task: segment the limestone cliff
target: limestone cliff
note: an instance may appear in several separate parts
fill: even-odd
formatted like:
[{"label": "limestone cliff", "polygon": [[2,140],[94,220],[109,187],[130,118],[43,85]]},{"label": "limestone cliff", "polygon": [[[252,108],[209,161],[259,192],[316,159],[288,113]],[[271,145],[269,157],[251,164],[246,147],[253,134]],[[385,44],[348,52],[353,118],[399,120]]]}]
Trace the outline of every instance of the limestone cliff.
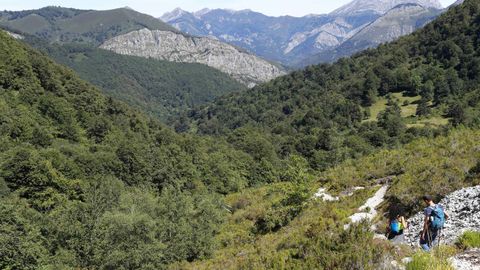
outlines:
[{"label": "limestone cliff", "polygon": [[230,75],[239,81],[251,87],[259,83],[265,82],[277,77],[286,74],[283,69],[269,62],[226,43],[207,37],[194,37],[168,31],[142,29],[112,38],[103,43],[100,47],[120,54],[137,56],[178,62],[201,63],[218,69]]}]

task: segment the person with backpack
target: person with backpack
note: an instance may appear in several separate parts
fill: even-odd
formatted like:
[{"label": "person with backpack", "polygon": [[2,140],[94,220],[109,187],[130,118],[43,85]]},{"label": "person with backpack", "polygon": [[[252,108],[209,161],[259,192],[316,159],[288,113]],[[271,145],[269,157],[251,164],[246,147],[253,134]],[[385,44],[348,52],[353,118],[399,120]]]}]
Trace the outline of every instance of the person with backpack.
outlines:
[{"label": "person with backpack", "polygon": [[405,239],[404,235],[404,231],[408,228],[408,225],[404,216],[398,214],[391,218],[389,222],[389,226],[387,228],[387,239],[395,243],[403,243]]},{"label": "person with backpack", "polygon": [[422,199],[427,206],[424,210],[424,223],[423,228],[420,239],[420,244],[423,250],[428,252],[439,240],[439,236],[444,226],[446,218],[448,220],[448,215],[442,205],[434,203],[432,197],[428,195],[424,195]]}]

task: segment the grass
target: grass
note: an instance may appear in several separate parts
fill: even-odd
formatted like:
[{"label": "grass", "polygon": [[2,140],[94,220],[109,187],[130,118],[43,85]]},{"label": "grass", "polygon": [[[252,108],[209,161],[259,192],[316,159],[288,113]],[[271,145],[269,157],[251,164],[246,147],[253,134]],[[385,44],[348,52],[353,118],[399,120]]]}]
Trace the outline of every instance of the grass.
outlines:
[{"label": "grass", "polygon": [[[437,126],[437,127],[446,125],[449,123],[449,119],[438,115],[435,115],[428,118],[422,118],[420,119],[416,117],[417,103],[421,98],[420,96],[410,97],[411,96],[406,96],[402,93],[392,93],[391,96],[394,100],[396,100],[402,110],[401,114],[403,118],[408,119],[407,123],[407,127],[418,127],[433,126]],[[376,121],[378,116],[378,115],[388,107],[388,101],[387,97],[381,97],[369,108],[370,112],[370,117],[363,122]]]},{"label": "grass", "polygon": [[413,257],[412,261],[406,265],[406,270],[455,270],[447,259],[452,256],[456,253],[456,249],[452,247],[448,246],[442,246],[439,248],[435,248],[432,252],[428,253],[423,251],[418,251]]},{"label": "grass", "polygon": [[419,127],[432,126],[436,126],[436,127],[448,125],[449,121],[449,119],[441,116],[435,116],[428,118],[414,121],[414,123],[407,124],[407,127]]},{"label": "grass", "polygon": [[[391,95],[393,99],[397,101],[400,106],[402,110],[402,117],[406,118],[409,117],[415,116],[416,112],[417,106],[416,102],[420,100],[420,96],[411,97],[402,95],[404,93],[392,93]],[[385,97],[380,97],[370,108],[370,117],[364,121],[376,121],[379,114],[387,108],[388,99]]]},{"label": "grass", "polygon": [[480,248],[480,232],[472,231],[468,231],[458,238],[457,244],[460,248],[464,249],[475,248]]}]

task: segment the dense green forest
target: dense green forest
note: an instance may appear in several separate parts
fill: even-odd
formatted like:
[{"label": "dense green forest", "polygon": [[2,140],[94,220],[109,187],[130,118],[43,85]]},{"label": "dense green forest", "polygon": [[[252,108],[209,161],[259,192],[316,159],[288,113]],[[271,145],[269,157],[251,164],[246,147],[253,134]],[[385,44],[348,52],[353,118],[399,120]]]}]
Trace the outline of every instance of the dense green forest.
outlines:
[{"label": "dense green forest", "polygon": [[[367,223],[344,228],[348,217],[377,189],[376,180],[389,176],[392,181],[383,211],[400,202],[407,214],[419,210],[418,196],[428,191],[439,197],[460,187],[479,184],[480,174],[479,138],[480,81],[480,1],[466,0],[463,5],[452,9],[422,30],[400,40],[329,65],[313,66],[244,92],[231,94],[177,119],[173,124],[178,133],[120,101],[102,94],[99,89],[81,79],[71,70],[57,64],[40,52],[0,31],[0,244],[0,269],[371,269],[375,269],[385,256],[399,256],[388,242],[374,240]],[[316,188],[323,186],[335,195],[361,184],[365,189],[337,202],[325,202],[310,199]],[[448,126],[437,125],[448,119]]]},{"label": "dense green forest", "polygon": [[41,37],[52,42],[58,42],[62,43],[66,42],[85,43],[99,45],[106,40],[116,36],[140,29],[146,28],[154,30],[160,30],[177,31],[172,27],[151,16],[143,14],[127,8],[122,8],[111,10],[100,11],[92,10],[82,10],[60,7],[50,6],[36,10],[14,11],[0,11],[0,25],[9,28]]},{"label": "dense green forest", "polygon": [[191,63],[178,63],[117,54],[112,52],[96,48],[89,45],[73,44],[58,45],[49,43],[43,40],[30,36],[26,36],[25,42],[45,53],[59,63],[70,67],[83,79],[99,87],[108,95],[125,102],[163,121],[178,115],[184,111],[212,101],[217,97],[232,92],[245,90],[247,88],[226,74],[204,65]]},{"label": "dense green forest", "polygon": [[[390,147],[406,143],[419,136],[436,136],[444,130],[437,124],[449,121],[449,126],[465,125],[475,127],[480,124],[480,83],[479,10],[479,1],[467,1],[461,6],[453,8],[423,29],[392,43],[382,45],[376,49],[371,49],[349,58],[340,59],[337,63],[312,66],[279,78],[250,90],[220,98],[214,103],[192,111],[174,123],[178,131],[188,130],[201,134],[226,135],[233,144],[257,156],[266,156],[260,147],[251,147],[247,141],[274,147],[274,154],[281,159],[295,153],[305,157],[313,168],[321,170],[347,159],[374,152],[377,147]],[[387,106],[375,116],[373,112],[382,100],[386,100]],[[403,113],[413,109],[413,113],[406,118]],[[399,101],[398,94],[404,99]]]},{"label": "dense green forest", "polygon": [[[98,89],[76,77],[75,73],[57,64],[1,31],[0,36],[0,209],[0,268],[5,269],[54,269],[71,267],[113,269],[157,269],[177,260],[192,260],[208,256],[213,250],[212,240],[226,212],[221,202],[221,195],[270,181],[253,157],[232,147],[221,139],[177,134],[157,121],[146,117],[120,102],[102,95]],[[294,171],[303,164],[293,161],[278,166],[274,171],[280,175],[295,176]]]}]

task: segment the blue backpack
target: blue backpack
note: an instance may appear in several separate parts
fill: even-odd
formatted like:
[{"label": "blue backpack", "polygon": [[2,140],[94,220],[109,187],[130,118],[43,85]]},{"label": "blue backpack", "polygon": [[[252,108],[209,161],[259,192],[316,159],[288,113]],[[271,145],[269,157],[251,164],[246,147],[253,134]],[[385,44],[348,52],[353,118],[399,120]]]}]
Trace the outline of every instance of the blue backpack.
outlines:
[{"label": "blue backpack", "polygon": [[445,213],[442,207],[438,205],[436,205],[432,210],[430,217],[431,223],[430,222],[430,227],[435,230],[441,229],[444,227],[445,221]]},{"label": "blue backpack", "polygon": [[390,231],[397,234],[400,233],[401,229],[401,223],[396,220],[395,220],[390,223]]}]

